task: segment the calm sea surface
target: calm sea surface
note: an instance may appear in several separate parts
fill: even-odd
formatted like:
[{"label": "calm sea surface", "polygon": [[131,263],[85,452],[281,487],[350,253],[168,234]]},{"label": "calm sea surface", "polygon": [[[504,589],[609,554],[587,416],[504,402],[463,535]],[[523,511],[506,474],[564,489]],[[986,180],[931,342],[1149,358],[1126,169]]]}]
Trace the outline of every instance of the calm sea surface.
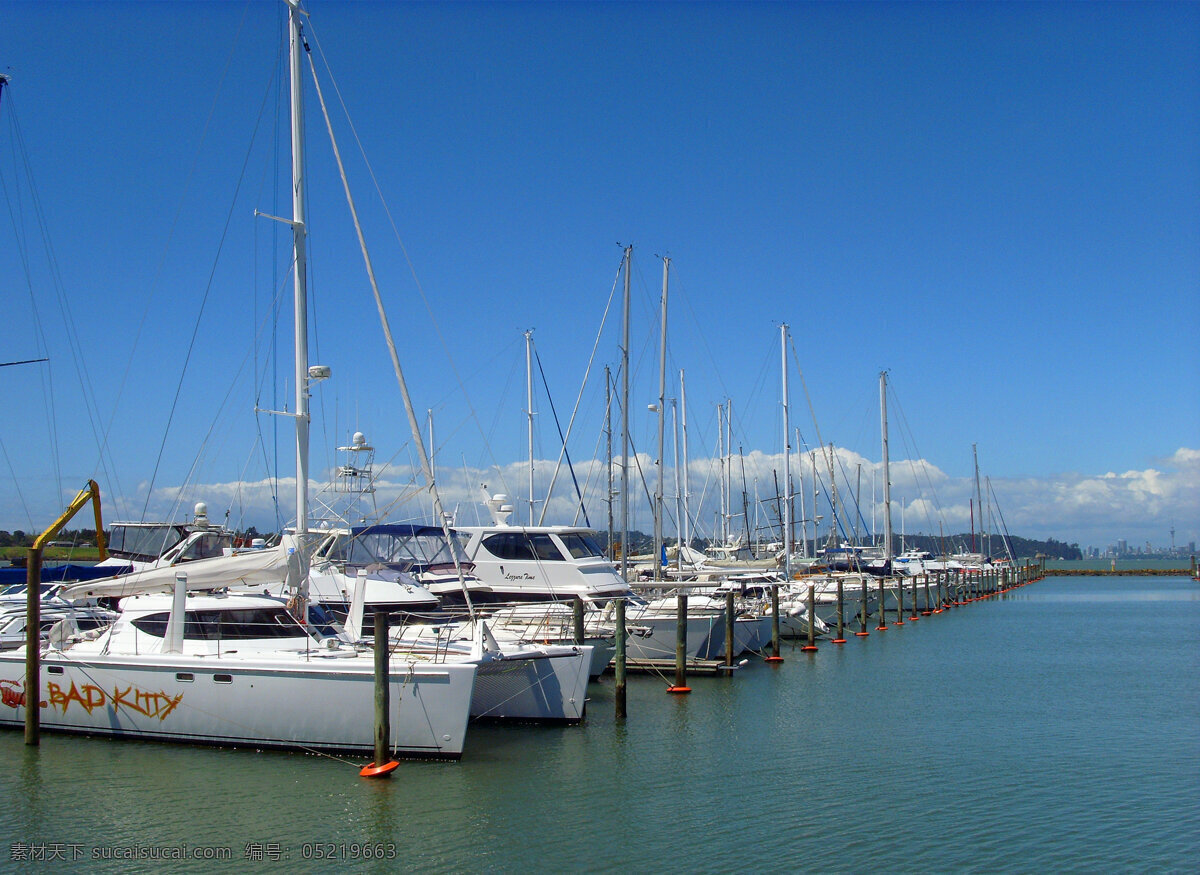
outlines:
[{"label": "calm sea surface", "polygon": [[[593,686],[586,725],[571,728],[473,727],[461,763],[403,763],[390,781],[363,781],[355,764],[319,756],[248,752],[43,736],[40,749],[25,748],[20,731],[0,731],[0,870],[67,868],[73,864],[21,862],[26,845],[105,871],[327,870],[322,854],[345,858],[351,870],[610,871],[1194,871],[1200,856],[1200,585],[1183,578],[1049,578],[1006,595],[805,655],[789,650],[777,669],[755,661],[733,678],[694,678],[691,697],[668,697],[659,678],[630,677],[627,722],[614,725],[610,677]],[[222,853],[230,862],[102,859],[113,855],[152,853]],[[363,844],[376,844],[392,861],[362,861]]]}]

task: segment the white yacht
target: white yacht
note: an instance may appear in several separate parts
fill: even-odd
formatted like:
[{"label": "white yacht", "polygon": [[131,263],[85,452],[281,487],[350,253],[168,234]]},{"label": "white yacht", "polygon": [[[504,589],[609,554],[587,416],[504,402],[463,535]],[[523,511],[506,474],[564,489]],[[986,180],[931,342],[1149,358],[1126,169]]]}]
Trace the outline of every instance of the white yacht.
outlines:
[{"label": "white yacht", "polygon": [[[282,598],[260,594],[186,593],[181,589],[173,594],[144,594],[123,599],[121,613],[112,626],[98,633],[84,633],[43,651],[39,698],[41,727],[50,730],[124,738],[292,749],[371,751],[374,746],[374,655],[369,649],[346,644],[326,629],[298,624]],[[423,654],[395,653],[390,666],[393,685],[390,746],[397,754],[455,758],[462,754],[477,667],[476,663],[440,661]],[[0,653],[0,724],[23,725],[28,693],[24,686],[24,649]]]},{"label": "white yacht", "polygon": [[[152,568],[107,582],[117,593],[142,592],[122,598],[120,617],[103,632],[51,638],[34,683],[26,675],[26,648],[0,653],[0,724],[17,725],[25,721],[27,707],[37,707],[40,724],[48,729],[121,738],[153,739],[299,749],[374,750],[374,653],[310,621],[306,551],[313,538],[308,533],[308,464],[310,385],[329,376],[328,367],[308,365],[306,239],[302,110],[303,56],[302,13],[296,0],[288,0],[291,85],[293,212],[291,220],[295,319],[295,405],[290,414],[296,432],[296,545],[200,559],[176,568]],[[391,749],[399,754],[457,758],[463,751],[478,666],[492,657],[481,630],[471,657],[461,661],[418,652],[394,651],[388,656],[395,688],[389,715]],[[274,594],[220,591],[234,586],[274,588]],[[207,592],[188,592],[190,585]]]},{"label": "white yacht", "polygon": [[[677,627],[676,598],[669,596],[648,600],[635,593],[603,551],[590,529],[571,526],[519,526],[507,524],[513,509],[504,495],[497,495],[486,501],[494,519],[491,526],[458,526],[454,529],[466,537],[464,552],[474,575],[487,589],[483,599],[492,603],[568,602],[579,595],[588,611],[599,612],[604,623],[612,620],[614,599],[625,599],[627,624],[641,629],[627,640],[627,657],[632,660],[659,660],[675,658]],[[714,659],[724,655],[725,603],[699,598],[688,601],[687,658]],[[735,652],[760,647],[761,629],[747,620],[736,625]]]}]

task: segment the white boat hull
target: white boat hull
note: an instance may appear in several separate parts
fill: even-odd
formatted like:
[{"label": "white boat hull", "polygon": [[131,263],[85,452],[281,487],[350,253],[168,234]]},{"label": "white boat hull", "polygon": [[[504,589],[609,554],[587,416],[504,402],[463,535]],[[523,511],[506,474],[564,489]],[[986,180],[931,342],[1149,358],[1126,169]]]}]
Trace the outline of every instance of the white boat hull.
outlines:
[{"label": "white boat hull", "polygon": [[550,647],[544,655],[534,654],[497,659],[480,665],[472,698],[471,715],[473,719],[576,723],[584,718],[587,688],[592,660],[592,647]]},{"label": "white boat hull", "polygon": [[[374,676],[372,654],[346,657],[316,655],[299,665],[289,660],[247,659],[236,665],[202,657],[162,655],[74,658],[54,651],[43,656],[39,697],[41,708],[40,726],[45,730],[142,740],[306,750],[374,752]],[[397,755],[457,759],[463,751],[476,672],[473,664],[393,664],[391,679],[390,745]],[[25,658],[23,650],[0,655],[0,725],[23,726],[25,719]]]}]

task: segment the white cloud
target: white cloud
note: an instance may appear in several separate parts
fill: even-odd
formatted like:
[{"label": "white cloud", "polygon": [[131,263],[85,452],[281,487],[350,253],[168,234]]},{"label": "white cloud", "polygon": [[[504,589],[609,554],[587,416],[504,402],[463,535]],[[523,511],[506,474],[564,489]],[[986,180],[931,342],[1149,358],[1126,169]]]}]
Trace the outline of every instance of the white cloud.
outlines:
[{"label": "white cloud", "polygon": [[[1071,473],[1045,478],[991,479],[993,499],[986,502],[984,527],[995,533],[1003,523],[1012,534],[1104,548],[1121,537],[1136,545],[1168,546],[1172,525],[1177,546],[1200,540],[1200,449],[1180,448],[1145,469],[1091,475]],[[147,503],[144,481],[130,495],[104,496],[106,520],[144,516],[150,519],[180,519],[189,515],[196,500],[206,502],[211,517],[268,531],[294,518],[293,478],[275,480],[223,481],[155,489]],[[981,528],[973,478],[953,478],[925,460],[892,459],[893,530],[912,533],[967,532],[974,511],[976,529]],[[527,520],[527,464],[515,462],[486,469],[445,468],[437,471],[443,506],[465,524],[485,520],[483,483],[490,493],[507,492],[516,508],[515,519]],[[764,527],[778,524],[773,496],[784,465],[782,455],[754,451],[733,460],[730,479],[735,529],[741,530],[743,465],[749,515]],[[593,528],[607,527],[606,473],[603,461],[585,461],[559,473],[545,518],[551,522],[583,522],[574,485],[578,482]],[[430,497],[411,466],[386,467],[376,476],[374,500],[365,502],[366,513],[393,520],[431,519]],[[883,528],[881,463],[838,449],[831,463],[837,472],[839,500],[852,507],[851,497],[861,482],[861,530]],[[706,457],[689,462],[691,512],[697,532],[711,532],[719,500],[720,461]],[[631,527],[649,532],[652,527],[648,498],[655,490],[653,457],[643,453],[630,465]],[[803,492],[807,516],[812,517],[812,463],[810,455],[792,454],[795,491]],[[315,516],[345,505],[346,496],[315,480],[309,486]],[[0,497],[0,528],[23,528],[24,510],[14,496]],[[829,521],[827,490],[830,459],[818,450],[817,467],[823,485],[818,510],[824,530]],[[675,533],[674,469],[666,467],[664,487],[668,535]],[[535,492],[544,497],[554,472],[555,459],[535,462]],[[61,508],[31,508],[36,518],[53,519]],[[613,486],[619,489],[620,469],[614,463]],[[613,515],[619,527],[619,501],[613,500]],[[853,514],[845,511],[846,528],[853,529]],[[795,516],[800,519],[800,497],[796,497]],[[543,513],[540,499],[534,513]]]}]

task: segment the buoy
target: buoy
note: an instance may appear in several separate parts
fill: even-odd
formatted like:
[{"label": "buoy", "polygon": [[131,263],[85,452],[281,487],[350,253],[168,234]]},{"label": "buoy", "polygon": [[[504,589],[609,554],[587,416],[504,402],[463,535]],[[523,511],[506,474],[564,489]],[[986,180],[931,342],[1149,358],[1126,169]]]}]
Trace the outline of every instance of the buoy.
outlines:
[{"label": "buoy", "polygon": [[399,766],[398,762],[393,760],[378,766],[373,762],[362,768],[359,773],[361,777],[366,777],[370,778],[377,777],[386,777]]},{"label": "buoy", "polygon": [[667,693],[678,694],[686,694],[691,692],[691,688],[686,686],[675,686],[673,685],[667,688]]},{"label": "buoy", "polygon": [[846,643],[846,639],[842,638],[836,638],[831,641],[832,644],[842,644]]},{"label": "buoy", "polygon": [[800,652],[813,653],[818,651],[818,647],[814,645],[805,645],[800,648]]},{"label": "buoy", "polygon": [[863,630],[858,632],[854,633],[856,637],[869,637],[869,632]]},{"label": "buoy", "polygon": [[764,661],[768,663],[776,664],[784,662],[784,658],[779,656],[767,656]]}]

